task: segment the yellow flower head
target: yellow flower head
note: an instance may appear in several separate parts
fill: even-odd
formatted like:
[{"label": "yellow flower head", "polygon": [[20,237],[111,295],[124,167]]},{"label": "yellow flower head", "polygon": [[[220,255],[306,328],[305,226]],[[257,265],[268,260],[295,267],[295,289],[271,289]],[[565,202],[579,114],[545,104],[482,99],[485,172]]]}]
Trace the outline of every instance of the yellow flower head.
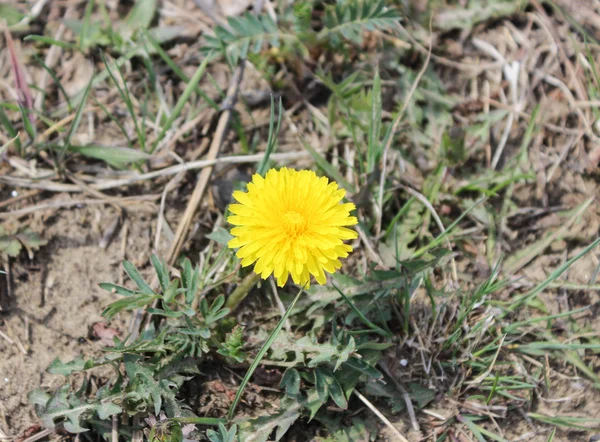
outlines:
[{"label": "yellow flower head", "polygon": [[351,203],[340,203],[346,192],[324,177],[319,178],[313,171],[283,168],[279,170],[270,169],[265,177],[255,174],[246,192],[236,191],[232,196],[240,204],[230,204],[230,210],[234,215],[228,217],[228,222],[235,226],[230,232],[234,237],[228,244],[228,248],[239,248],[237,255],[244,267],[254,264],[254,271],[264,279],[273,273],[279,286],[284,286],[290,274],[295,283],[302,286],[309,283],[312,274],[320,285],[326,282],[325,272],[333,273],[342,266],[339,258],[346,258],[353,248],[342,241],[357,238],[356,232],[346,227],[357,224],[357,218],[348,214],[356,207]]}]

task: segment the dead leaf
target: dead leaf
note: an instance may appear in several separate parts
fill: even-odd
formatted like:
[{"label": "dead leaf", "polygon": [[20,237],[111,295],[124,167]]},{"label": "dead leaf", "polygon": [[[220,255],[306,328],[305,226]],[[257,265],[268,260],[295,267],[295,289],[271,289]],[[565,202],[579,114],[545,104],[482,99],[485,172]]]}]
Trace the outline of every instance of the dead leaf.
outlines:
[{"label": "dead leaf", "polygon": [[114,346],[114,337],[119,337],[119,332],[115,329],[110,327],[104,322],[97,322],[92,325],[92,336],[98,339],[107,346]]}]

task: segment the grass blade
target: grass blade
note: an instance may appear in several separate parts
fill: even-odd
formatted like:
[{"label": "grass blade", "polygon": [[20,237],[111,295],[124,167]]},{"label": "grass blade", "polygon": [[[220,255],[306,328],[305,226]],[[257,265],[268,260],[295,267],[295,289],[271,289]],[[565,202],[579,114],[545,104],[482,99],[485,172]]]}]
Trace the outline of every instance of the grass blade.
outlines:
[{"label": "grass blade", "polygon": [[283,110],[282,109],[282,98],[279,99],[278,112],[278,117],[277,126],[274,131],[274,108],[275,108],[273,96],[271,94],[271,108],[268,138],[266,152],[265,150],[265,155],[261,161],[257,169],[258,174],[262,175],[266,172],[269,159],[270,155],[274,152],[277,144],[277,139],[280,129],[281,122]]},{"label": "grass blade", "polygon": [[77,107],[75,116],[64,139],[63,148],[59,156],[58,163],[60,164],[64,156],[65,151],[69,148],[71,142],[71,138],[77,130],[80,124],[83,112],[88,95],[91,88],[94,76],[92,76],[85,89],[81,100]]},{"label": "grass blade", "polygon": [[600,244],[600,237],[574,257],[570,259],[554,271],[540,284],[530,291],[510,302],[512,303],[504,309],[506,313],[512,312],[519,308],[524,304],[532,300],[542,291],[558,278],[573,264]]},{"label": "grass blade", "polygon": [[236,407],[240,400],[245,388],[262,359],[279,334],[284,325],[304,290],[302,287],[274,329],[265,343],[256,356],[248,370],[238,389],[234,400],[229,410],[227,417],[230,422],[233,418]]},{"label": "grass blade", "polygon": [[187,85],[166,122],[163,127],[151,150],[152,153],[157,147],[159,143],[164,137],[166,133],[171,127],[173,123],[180,115],[185,105],[196,88],[204,73],[209,62],[213,54],[209,54],[204,60],[198,68],[190,81]]}]

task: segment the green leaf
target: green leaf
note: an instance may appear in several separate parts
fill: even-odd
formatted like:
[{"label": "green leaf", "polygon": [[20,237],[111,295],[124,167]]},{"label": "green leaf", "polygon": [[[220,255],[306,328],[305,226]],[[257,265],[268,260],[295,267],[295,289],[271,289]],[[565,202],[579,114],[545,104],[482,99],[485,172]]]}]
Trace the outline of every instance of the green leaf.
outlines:
[{"label": "green leaf", "polygon": [[328,372],[324,374],[326,375],[326,380],[328,387],[329,394],[338,407],[344,410],[348,408],[348,403],[345,395],[340,384],[333,373]]},{"label": "green leaf", "polygon": [[278,136],[279,134],[281,121],[283,113],[282,106],[282,98],[279,99],[278,116],[277,126],[274,130],[274,107],[274,99],[271,94],[271,106],[269,128],[267,144],[267,147],[265,151],[265,154],[259,165],[256,172],[260,175],[264,175],[268,168],[269,158],[276,148]]},{"label": "green leaf", "polygon": [[349,367],[353,369],[361,372],[374,379],[380,379],[384,376],[375,368],[365,361],[361,359],[355,358],[354,357],[347,360],[343,365]]},{"label": "green leaf", "polygon": [[299,372],[294,368],[288,368],[285,372],[280,383],[280,388],[284,388],[288,397],[293,397],[297,396],[300,390],[301,378]]},{"label": "green leaf", "polygon": [[191,305],[198,291],[199,283],[199,271],[198,267],[192,269],[191,261],[186,258],[183,265],[182,274],[182,287],[186,289],[185,296],[186,304]]},{"label": "green leaf", "polygon": [[117,147],[97,145],[81,146],[76,146],[70,145],[69,150],[91,158],[102,160],[114,167],[119,168],[123,168],[129,164],[150,159],[152,156],[139,150],[126,147]]},{"label": "green leaf", "polygon": [[279,29],[276,22],[267,14],[257,16],[248,13],[239,17],[228,16],[228,27],[216,26],[214,30],[214,35],[207,35],[203,50],[207,51],[222,52],[232,66],[237,65],[239,60],[247,58],[249,53],[259,53],[267,44],[274,47],[278,47],[285,43],[306,54],[307,50],[295,33],[289,33]]},{"label": "green leaf", "polygon": [[122,413],[122,408],[115,404],[111,402],[107,402],[100,405],[96,409],[97,414],[98,412],[98,416],[101,420],[105,420],[113,415]]},{"label": "green leaf", "polygon": [[150,286],[146,283],[136,268],[132,263],[128,261],[124,261],[123,264],[124,269],[128,275],[133,281],[137,286],[143,294],[154,294],[154,292]]},{"label": "green leaf", "polygon": [[380,134],[381,130],[381,117],[382,107],[381,84],[379,69],[376,69],[375,76],[373,82],[373,87],[371,93],[371,111],[368,134],[368,163],[367,170],[369,174],[373,172],[381,154]]},{"label": "green leaf", "polygon": [[103,316],[110,320],[116,315],[122,311],[129,310],[133,310],[146,307],[153,303],[158,298],[155,294],[150,295],[144,294],[129,297],[116,301],[112,303],[102,312],[102,316]]},{"label": "green leaf", "polygon": [[[65,136],[62,149],[60,153],[58,162],[61,163],[62,159],[67,148],[71,147],[71,140],[73,136],[79,127],[87,99],[92,86],[92,82],[94,78],[94,75],[92,75],[85,88],[80,102],[78,104],[76,111],[75,116]],[[91,0],[88,4],[94,3]]]},{"label": "green leaf", "polygon": [[17,257],[23,246],[27,249],[30,258],[33,258],[33,252],[37,250],[43,245],[47,244],[47,241],[42,239],[38,234],[28,229],[14,234],[7,234],[2,226],[0,224],[0,252],[12,257]]},{"label": "green leaf", "polygon": [[221,245],[226,246],[233,237],[229,232],[229,231],[221,227],[217,227],[214,231],[207,235],[206,234],[206,238],[214,241]]},{"label": "green leaf", "polygon": [[112,293],[113,291],[118,294],[125,296],[132,296],[138,294],[137,292],[128,289],[124,287],[119,286],[115,284],[109,283],[100,283],[99,286],[101,288]]},{"label": "green leaf", "polygon": [[[71,433],[81,433],[89,430],[82,426],[86,419],[92,415],[92,413],[102,407],[106,407],[105,404],[111,399],[105,399],[107,402],[101,403],[89,403],[74,394],[69,394],[69,385],[67,384],[59,388],[50,396],[45,396],[39,391],[31,392],[28,399],[35,405],[35,409],[43,424],[46,428],[53,429],[57,428],[57,421],[62,421],[62,427],[67,431]],[[109,406],[108,410],[110,413],[111,409]],[[107,410],[103,409],[101,413]]]},{"label": "green leaf", "polygon": [[169,303],[173,302],[177,293],[179,285],[179,279],[174,279],[168,286],[165,291],[164,294],[164,302],[168,304]]},{"label": "green leaf", "polygon": [[322,403],[326,403],[329,395],[328,386],[324,372],[320,368],[316,368],[314,372],[315,380],[315,387],[319,398]]},{"label": "green leaf", "polygon": [[133,32],[140,29],[147,29],[150,25],[156,13],[157,5],[157,0],[137,0],[125,19],[124,24],[128,31]]},{"label": "green leaf", "polygon": [[72,361],[65,363],[61,362],[57,356],[51,363],[46,370],[48,373],[53,374],[68,375],[75,371],[80,371],[84,370],[85,366],[85,360],[81,357],[76,358]]},{"label": "green leaf", "polygon": [[7,25],[10,26],[14,25],[21,21],[25,16],[25,14],[21,13],[17,8],[7,3],[0,3],[0,17],[5,20]]},{"label": "green leaf", "polygon": [[151,254],[151,262],[155,269],[159,283],[164,293],[169,286],[169,272],[164,262],[162,262],[155,254]]},{"label": "green leaf", "polygon": [[264,442],[268,441],[271,434],[275,429],[275,437],[273,440],[278,441],[283,437],[290,427],[300,416],[299,405],[282,411],[280,413],[264,416],[247,421],[240,425],[240,429],[239,440],[246,442]]},{"label": "green leaf", "polygon": [[332,44],[337,45],[341,44],[341,39],[344,38],[356,44],[362,44],[364,31],[384,30],[399,26],[400,17],[396,9],[387,7],[385,0],[349,0],[342,2],[337,2],[335,6],[331,6],[327,8],[323,20],[325,27],[317,36],[321,39],[329,39]]}]

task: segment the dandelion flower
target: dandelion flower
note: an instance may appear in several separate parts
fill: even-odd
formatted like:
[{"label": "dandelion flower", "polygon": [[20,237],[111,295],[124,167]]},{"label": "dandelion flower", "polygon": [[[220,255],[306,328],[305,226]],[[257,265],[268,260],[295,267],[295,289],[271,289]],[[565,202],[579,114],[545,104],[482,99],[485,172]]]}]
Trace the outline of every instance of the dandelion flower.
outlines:
[{"label": "dandelion flower", "polygon": [[247,192],[235,191],[232,197],[240,204],[230,204],[230,211],[234,214],[228,217],[228,222],[235,226],[231,231],[234,238],[228,243],[228,248],[239,248],[236,255],[244,267],[254,264],[254,271],[264,279],[273,274],[279,286],[284,286],[290,274],[295,283],[302,286],[309,284],[311,274],[320,285],[326,282],[325,272],[333,273],[342,266],[339,258],[346,258],[353,248],[343,241],[357,238],[356,232],[346,227],[357,224],[357,218],[349,214],[356,207],[351,203],[340,203],[346,192],[324,177],[319,178],[313,171],[283,168],[279,170],[270,169],[264,178],[256,173],[247,187]]}]

